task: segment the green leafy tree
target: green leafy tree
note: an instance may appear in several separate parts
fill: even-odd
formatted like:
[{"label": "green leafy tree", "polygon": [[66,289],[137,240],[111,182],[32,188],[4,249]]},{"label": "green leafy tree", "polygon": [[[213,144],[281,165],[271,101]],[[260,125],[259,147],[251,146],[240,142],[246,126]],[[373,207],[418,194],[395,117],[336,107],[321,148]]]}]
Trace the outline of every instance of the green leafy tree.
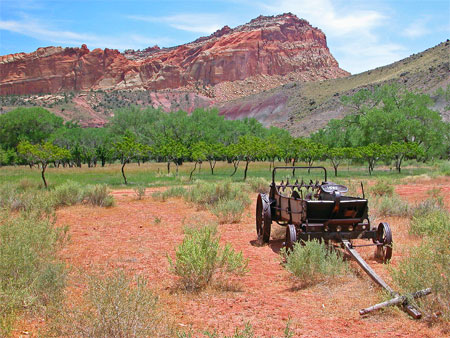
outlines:
[{"label": "green leafy tree", "polygon": [[366,146],[357,148],[356,156],[357,156],[363,159],[368,163],[368,167],[369,175],[371,175],[374,169],[376,162],[381,159],[385,158],[389,155],[388,152],[388,146],[384,146],[372,143]]},{"label": "green leafy tree", "polygon": [[[308,167],[311,167],[315,161],[323,157],[326,151],[326,147],[319,143],[314,142],[310,139],[298,139],[299,147],[299,152],[298,157],[307,163]],[[309,174],[309,169],[308,172]]]},{"label": "green leafy tree", "polygon": [[126,164],[130,162],[133,158],[134,159],[145,151],[145,146],[137,142],[136,141],[134,136],[130,133],[126,136],[122,136],[120,140],[115,143],[113,148],[116,154],[121,160],[122,165],[121,170],[125,185],[127,185],[127,179],[125,175],[124,169]]},{"label": "green leafy tree", "polygon": [[249,163],[256,160],[262,156],[263,152],[263,142],[261,138],[254,136],[247,135],[245,136],[241,136],[237,144],[237,150],[240,156],[246,163],[244,171],[244,180],[246,180]]},{"label": "green leafy tree", "polygon": [[168,169],[168,173],[170,173],[170,164],[171,162],[175,163],[176,167],[176,174],[178,174],[179,165],[182,163],[185,158],[189,156],[189,152],[187,147],[182,143],[173,139],[166,139],[159,148],[158,152],[161,156],[165,158],[168,164],[167,165]]},{"label": "green leafy tree", "polygon": [[338,168],[341,163],[344,159],[348,159],[351,158],[352,154],[352,148],[346,147],[337,147],[333,148],[329,148],[326,152],[326,156],[330,161],[331,162],[334,169],[335,177],[339,176],[338,175]]},{"label": "green leafy tree", "polygon": [[28,163],[35,164],[40,164],[41,168],[41,174],[44,185],[47,189],[47,182],[45,176],[45,171],[49,163],[59,161],[66,159],[70,157],[70,152],[66,149],[56,146],[49,142],[43,142],[43,143],[34,145],[27,141],[21,141],[17,147],[19,153]]},{"label": "green leafy tree", "polygon": [[192,178],[192,176],[196,169],[198,164],[206,160],[207,158],[207,145],[203,140],[192,145],[190,149],[189,148],[191,158],[195,163],[193,170],[190,173],[190,181]]},{"label": "green leafy tree", "polygon": [[401,143],[397,142],[393,142],[386,150],[388,158],[394,158],[396,168],[399,173],[401,172],[401,168],[402,162],[404,158],[416,158],[421,155],[423,155],[423,149],[415,142],[403,142]]},{"label": "green leafy tree", "polygon": [[214,175],[214,169],[218,160],[224,157],[226,152],[225,147],[222,143],[208,143],[206,147],[206,158],[210,164],[211,174]]},{"label": "green leafy tree", "polygon": [[57,116],[45,109],[40,107],[24,108],[20,107],[0,115],[0,144],[2,144],[5,149],[15,149],[20,142],[26,140],[33,144],[41,143],[42,141],[46,141],[52,133],[63,126],[63,119]]}]

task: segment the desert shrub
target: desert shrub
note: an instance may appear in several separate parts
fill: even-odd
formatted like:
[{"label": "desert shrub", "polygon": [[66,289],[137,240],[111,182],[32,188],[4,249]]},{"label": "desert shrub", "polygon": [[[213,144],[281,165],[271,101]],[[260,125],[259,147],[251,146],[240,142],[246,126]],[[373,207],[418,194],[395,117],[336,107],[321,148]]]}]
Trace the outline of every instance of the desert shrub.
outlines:
[{"label": "desert shrub", "polygon": [[86,202],[95,206],[110,207],[114,205],[114,200],[113,196],[109,194],[109,190],[106,185],[95,184],[97,185],[91,185],[87,187],[85,191],[84,198]]},{"label": "desert shrub", "polygon": [[186,193],[186,189],[184,187],[180,186],[174,186],[176,187],[172,187],[164,191],[163,194],[167,200],[167,198],[176,197],[182,197]]},{"label": "desert shrub", "polygon": [[[214,213],[224,222],[232,219],[234,223],[239,221],[245,208],[250,204],[250,200],[244,184],[233,183],[229,181],[227,181],[214,184],[210,183],[198,182],[190,189],[185,194],[185,199],[198,205],[199,207],[211,210]],[[228,209],[223,212],[219,209],[221,205]]]},{"label": "desert shrub", "polygon": [[269,189],[269,185],[270,183],[268,181],[261,177],[251,177],[246,180],[246,183],[250,188],[252,192],[261,193],[268,193]]},{"label": "desert shrub", "polygon": [[139,185],[133,188],[133,189],[135,193],[138,200],[140,200],[145,196],[146,188],[146,187],[142,185]]},{"label": "desert shrub", "polygon": [[181,197],[185,195],[186,191],[186,189],[180,186],[176,186],[165,190],[165,191],[152,193],[152,198],[156,200],[158,200],[164,202],[169,198],[176,197]]},{"label": "desert shrub", "polygon": [[450,319],[450,304],[448,300],[450,299],[450,237],[448,232],[444,234],[432,237],[425,237],[421,244],[416,247],[412,247],[409,255],[399,262],[395,267],[391,268],[391,274],[398,290],[402,293],[410,293],[430,287],[432,290],[432,294],[413,301],[426,314],[431,314],[437,312],[441,312],[444,320],[448,322]]},{"label": "desert shrub", "polygon": [[450,215],[448,211],[444,209],[430,209],[429,211],[425,212],[422,210],[414,212],[413,216],[410,223],[410,233],[417,235],[440,236],[450,236]]},{"label": "desert shrub", "polygon": [[450,161],[446,161],[441,164],[440,163],[439,170],[441,174],[445,176],[450,176]]},{"label": "desert shrub", "polygon": [[51,214],[54,210],[54,200],[50,192],[46,190],[28,189],[24,191],[20,189],[17,185],[11,184],[5,184],[0,187],[0,208],[6,209],[11,211],[34,212],[39,212],[46,215]]},{"label": "desert shrub", "polygon": [[180,277],[180,282],[183,288],[188,291],[193,291],[202,289],[212,282],[213,276],[220,280],[230,274],[243,274],[247,272],[247,260],[243,258],[242,252],[235,252],[233,248],[227,243],[223,248],[219,244],[220,237],[217,233],[217,228],[214,224],[198,227],[187,227],[185,230],[185,237],[180,245],[176,248],[175,261],[168,256],[171,271],[175,274]]},{"label": "desert shrub", "polygon": [[65,272],[64,265],[56,258],[56,251],[65,238],[65,230],[56,227],[49,217],[42,217],[41,211],[31,212],[13,216],[5,212],[0,217],[0,336],[8,336],[17,317],[25,311],[34,312],[40,312],[60,300],[65,282]]},{"label": "desert shrub", "polygon": [[165,196],[163,196],[163,192],[159,191],[155,191],[157,192],[153,192],[152,195],[151,195],[154,200],[156,200],[160,201],[165,202],[166,200]]},{"label": "desert shrub", "polygon": [[392,196],[384,196],[380,198],[376,201],[376,208],[380,216],[391,216],[406,217],[410,215],[410,208],[408,203],[401,199],[395,194]]},{"label": "desert shrub", "polygon": [[40,184],[27,178],[24,178],[20,180],[18,184],[18,188],[23,191],[31,189],[38,189],[40,186]]},{"label": "desert shrub", "polygon": [[101,277],[97,275],[88,275],[88,289],[82,297],[82,304],[67,304],[62,312],[55,317],[50,330],[54,336],[65,337],[120,338],[125,337],[167,337],[168,329],[158,303],[158,298],[150,289],[147,282],[143,277],[137,276],[133,278],[127,277],[123,271],[117,271],[106,277]]},{"label": "desert shrub", "polygon": [[[209,338],[254,338],[259,337],[254,334],[253,327],[250,323],[247,322],[243,329],[239,328],[235,328],[234,334],[230,336],[224,335],[220,335],[216,332],[210,332],[208,331],[204,332],[204,335]],[[290,338],[294,337],[294,333],[290,327],[291,323],[289,319],[283,331],[283,338]],[[177,332],[177,338],[193,338],[195,337],[192,332]],[[275,336],[271,338],[276,338]]]},{"label": "desert shrub", "polygon": [[237,200],[222,200],[217,202],[211,209],[212,213],[217,216],[220,224],[229,223],[238,223],[242,217],[245,207],[242,202],[243,201]]},{"label": "desert shrub", "polygon": [[283,249],[282,254],[285,260],[285,265],[286,269],[303,282],[311,282],[326,277],[331,277],[345,273],[348,269],[348,264],[343,261],[338,252],[328,247],[322,242],[315,240],[308,241],[294,244],[293,250],[289,253]]},{"label": "desert shrub", "polygon": [[370,191],[373,195],[378,196],[393,196],[394,192],[394,186],[388,182],[384,180],[377,180],[376,184],[375,185],[371,187]]},{"label": "desert shrub", "polygon": [[84,189],[79,183],[69,180],[55,188],[52,193],[54,199],[55,207],[62,206],[68,206],[77,204],[82,202],[84,198]]}]

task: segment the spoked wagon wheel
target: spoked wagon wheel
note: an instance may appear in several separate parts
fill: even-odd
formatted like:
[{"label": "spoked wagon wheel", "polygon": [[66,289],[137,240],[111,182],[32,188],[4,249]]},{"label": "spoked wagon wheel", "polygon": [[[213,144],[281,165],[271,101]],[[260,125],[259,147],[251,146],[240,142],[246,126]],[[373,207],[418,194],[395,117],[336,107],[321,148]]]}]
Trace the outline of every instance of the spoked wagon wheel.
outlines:
[{"label": "spoked wagon wheel", "polygon": [[269,198],[267,194],[258,194],[257,200],[256,211],[256,228],[258,239],[264,243],[268,243],[270,239],[271,225],[272,222],[271,217],[271,213],[270,209]]},{"label": "spoked wagon wheel", "polygon": [[377,245],[376,250],[375,257],[381,259],[383,263],[384,263],[391,259],[392,255],[392,235],[390,227],[388,223],[383,222],[379,224],[377,231],[377,235],[376,239],[377,243],[382,245]]},{"label": "spoked wagon wheel", "polygon": [[297,239],[297,235],[295,226],[292,224],[288,224],[288,227],[287,225],[286,229],[285,245],[287,252],[288,252],[292,251],[295,243],[296,243]]}]

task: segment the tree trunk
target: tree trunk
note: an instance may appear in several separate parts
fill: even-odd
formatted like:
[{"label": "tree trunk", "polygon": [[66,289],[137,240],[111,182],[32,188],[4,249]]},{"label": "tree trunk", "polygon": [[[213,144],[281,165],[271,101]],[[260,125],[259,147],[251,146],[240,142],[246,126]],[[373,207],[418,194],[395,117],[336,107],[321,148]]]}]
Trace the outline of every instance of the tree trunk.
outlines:
[{"label": "tree trunk", "polygon": [[400,156],[397,157],[396,162],[396,168],[399,174],[400,172],[401,174],[401,166],[403,158],[404,157],[400,155]]},{"label": "tree trunk", "polygon": [[246,180],[248,167],[250,161],[248,159],[246,162],[246,166],[244,172],[244,181]]},{"label": "tree trunk", "polygon": [[178,161],[175,161],[176,167],[176,176],[178,176],[178,171],[179,165]]},{"label": "tree trunk", "polygon": [[47,189],[48,187],[45,177],[45,172],[47,165],[47,164],[42,163],[42,169],[41,173],[42,179],[44,183],[45,188]]},{"label": "tree trunk", "polygon": [[214,175],[214,169],[216,164],[216,160],[209,160],[211,170],[211,174]]},{"label": "tree trunk", "polygon": [[127,185],[127,180],[124,172],[124,168],[127,162],[128,161],[123,161],[122,167],[121,169],[124,180],[125,185]]},{"label": "tree trunk", "polygon": [[[296,159],[294,158],[292,163],[292,167],[295,167]],[[295,176],[295,168],[293,168],[292,172],[292,176]]]},{"label": "tree trunk", "polygon": [[335,165],[334,166],[335,177],[339,176],[337,174],[338,167],[339,166]]},{"label": "tree trunk", "polygon": [[233,176],[236,172],[238,168],[240,160],[235,161],[233,162],[234,170],[232,174],[229,176]]},{"label": "tree trunk", "polygon": [[168,174],[170,174],[170,166],[171,162],[169,161],[168,160],[167,167]]},{"label": "tree trunk", "polygon": [[194,172],[196,169],[197,163],[199,162],[195,162],[195,165],[193,169],[190,173],[189,181],[190,180],[192,179],[192,176]]}]

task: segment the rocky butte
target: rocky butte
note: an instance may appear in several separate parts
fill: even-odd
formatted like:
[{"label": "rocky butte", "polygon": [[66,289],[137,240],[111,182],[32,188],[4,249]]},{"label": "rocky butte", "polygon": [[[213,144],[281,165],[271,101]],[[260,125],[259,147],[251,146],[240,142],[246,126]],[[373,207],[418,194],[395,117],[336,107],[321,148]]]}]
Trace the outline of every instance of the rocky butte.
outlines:
[{"label": "rocky butte", "polygon": [[95,49],[91,51],[84,45],[80,48],[45,47],[28,54],[20,53],[0,57],[0,95],[47,93],[70,91],[136,89],[156,90],[182,88],[196,92],[226,82],[231,82],[261,76],[269,82],[272,77],[277,79],[276,84],[290,80],[313,81],[347,76],[349,73],[341,69],[328,49],[325,35],[320,29],[312,27],[308,22],[289,13],[277,16],[261,16],[245,24],[232,29],[226,26],[207,37],[202,37],[190,43],[170,48],[151,47],[141,51],[126,50],[123,54],[117,50],[107,49]]}]

